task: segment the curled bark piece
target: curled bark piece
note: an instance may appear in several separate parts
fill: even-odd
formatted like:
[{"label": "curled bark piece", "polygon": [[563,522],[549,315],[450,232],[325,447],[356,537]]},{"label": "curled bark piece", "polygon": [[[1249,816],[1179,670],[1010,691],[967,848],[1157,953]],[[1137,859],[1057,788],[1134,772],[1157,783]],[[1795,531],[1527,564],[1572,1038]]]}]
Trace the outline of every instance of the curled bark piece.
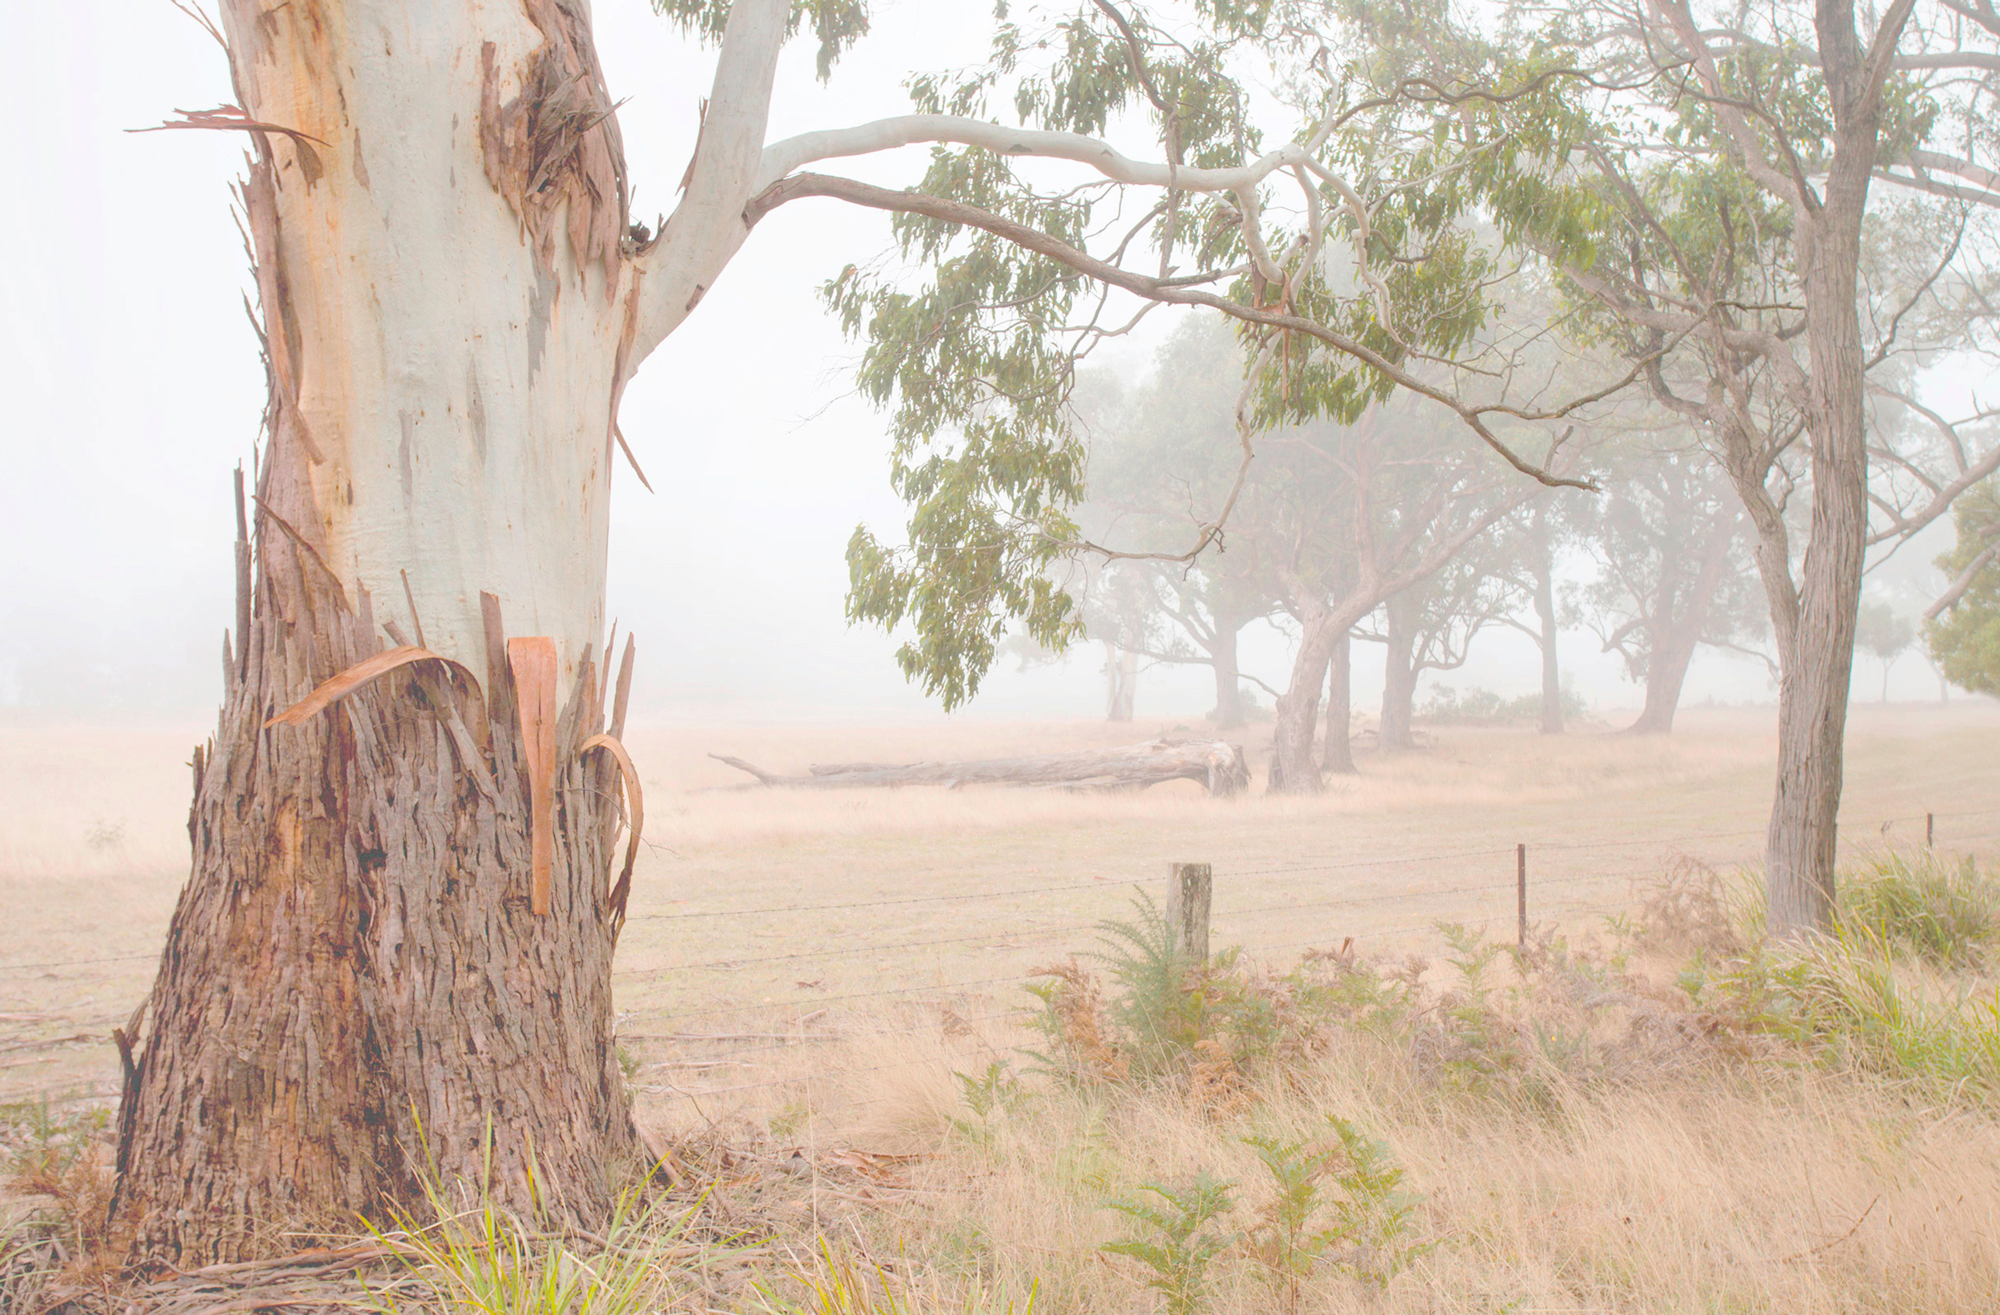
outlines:
[{"label": "curled bark piece", "polygon": [[978,784],[1081,790],[1140,789],[1169,780],[1186,779],[1202,783],[1212,797],[1232,795],[1247,789],[1249,774],[1240,748],[1219,740],[1157,740],[1129,746],[1018,758],[957,762],[815,764],[803,778],[770,773],[740,759],[713,753],[710,757],[748,773],[765,786],[801,788],[843,788],[941,785],[952,788]]},{"label": "curled bark piece", "polygon": [[[404,645],[380,653],[346,669],[322,683],[303,699],[265,722],[266,729],[279,725],[297,726],[367,683],[403,666],[426,660],[439,662],[463,674],[475,696],[479,696],[480,684],[470,670],[457,662],[416,645]],[[484,722],[483,707],[478,722]]]},{"label": "curled bark piece", "polygon": [[531,905],[534,914],[544,916],[550,912],[550,877],[553,859],[555,738],[557,717],[556,695],[559,667],[554,639],[544,636],[507,639],[507,658],[512,673],[530,789]]},{"label": "curled bark piece", "polygon": [[586,740],[580,751],[586,753],[595,748],[604,748],[612,754],[620,769],[628,805],[628,842],[622,870],[609,892],[609,905],[613,918],[623,922],[639,845],[642,837],[644,816],[643,795],[639,776],[623,744],[612,735],[599,733]]}]

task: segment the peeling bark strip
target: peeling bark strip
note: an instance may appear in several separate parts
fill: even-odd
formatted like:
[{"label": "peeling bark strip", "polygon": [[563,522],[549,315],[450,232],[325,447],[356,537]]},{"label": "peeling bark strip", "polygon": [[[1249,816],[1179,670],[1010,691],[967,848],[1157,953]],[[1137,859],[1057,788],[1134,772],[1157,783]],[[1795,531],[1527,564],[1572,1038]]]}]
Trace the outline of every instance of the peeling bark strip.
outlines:
[{"label": "peeling bark strip", "polygon": [[531,809],[529,826],[532,864],[532,909],[537,916],[549,913],[549,886],[555,824],[552,779],[555,766],[556,694],[558,667],[554,642],[545,636],[508,639],[507,654],[516,694],[525,772],[528,778]]},{"label": "peeling bark strip", "polygon": [[803,788],[851,788],[941,785],[953,788],[977,784],[988,784],[1084,790],[1134,790],[1173,780],[1193,780],[1203,784],[1212,798],[1234,795],[1248,788],[1249,774],[1241,748],[1218,740],[1173,742],[1164,739],[1114,749],[1087,750],[1030,757],[959,762],[813,764],[805,777],[775,775],[737,758],[712,753],[709,757],[752,775],[764,786]]},{"label": "peeling bark strip", "polygon": [[[265,722],[265,727],[296,726],[370,682],[398,668],[422,661],[435,661],[464,674],[475,697],[479,695],[478,681],[463,665],[418,646],[410,645],[387,650],[350,667],[317,686],[308,696]],[[484,721],[483,697],[477,720]]]},{"label": "peeling bark strip", "polygon": [[620,769],[628,807],[628,842],[622,870],[609,891],[609,903],[614,920],[622,926],[637,852],[643,836],[644,814],[643,791],[637,770],[621,742],[611,734],[596,734],[583,744],[582,751],[586,753],[595,748],[603,748],[610,752]]},{"label": "peeling bark strip", "polygon": [[520,95],[501,105],[495,43],[481,45],[480,137],[487,178],[520,218],[545,269],[555,268],[552,219],[567,202],[567,235],[578,266],[602,262],[607,299],[615,295],[629,201],[621,137],[589,28],[587,0],[523,0],[527,15],[545,39],[525,74]]}]

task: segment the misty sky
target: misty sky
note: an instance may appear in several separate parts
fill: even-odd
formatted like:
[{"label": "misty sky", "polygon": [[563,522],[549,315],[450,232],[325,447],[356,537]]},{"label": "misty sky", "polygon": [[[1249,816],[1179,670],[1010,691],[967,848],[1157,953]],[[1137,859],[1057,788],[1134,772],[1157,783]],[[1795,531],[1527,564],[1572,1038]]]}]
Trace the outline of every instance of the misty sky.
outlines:
[{"label": "misty sky", "polygon": [[[248,459],[263,403],[263,376],[243,307],[248,263],[228,205],[246,143],[231,133],[122,131],[231,100],[222,51],[165,0],[90,0],[84,3],[9,5],[0,46],[0,114],[9,125],[9,179],[0,204],[0,454],[0,706],[121,715],[137,710],[184,713],[214,706],[231,585],[229,468]],[[818,305],[817,284],[887,245],[887,220],[830,201],[789,205],[764,222],[693,318],[644,367],[624,397],[622,425],[658,493],[650,495],[621,467],[614,496],[609,608],[642,645],[635,703],[642,715],[688,718],[899,718],[937,714],[894,668],[891,638],[843,622],[844,546],[858,519],[895,538],[901,509],[887,487],[883,422],[846,382],[857,353]],[[907,74],[979,58],[991,9],[986,0],[875,0],[876,29],[822,87],[813,80],[809,43],[795,44],[781,73],[771,135],[902,112]],[[599,45],[620,115],[641,220],[666,210],[690,152],[711,60],[637,0],[595,0]],[[1093,715],[1102,712],[1101,650],[1091,645],[1057,669],[995,671],[970,716]],[[1527,641],[1501,631],[1448,683],[1522,693],[1538,685]],[[1140,716],[1191,719],[1209,706],[1212,684],[1203,668],[1147,671],[1138,695]],[[1772,689],[1760,664],[1711,654],[1697,661],[1685,701],[1767,699]],[[1594,703],[1633,706],[1637,695],[1588,634],[1573,635],[1563,656]],[[1246,638],[1245,668],[1282,685],[1286,644],[1276,633]],[[880,182],[907,182],[923,164],[920,151],[856,163],[851,172]],[[1914,654],[1897,671],[1900,696],[1935,697],[1936,684]],[[1357,704],[1379,692],[1377,649],[1357,646]],[[1104,359],[1134,375],[1146,369],[1157,334]],[[1859,689],[1875,689],[1874,663],[1862,660]],[[1911,554],[1919,569],[1942,544]]]}]

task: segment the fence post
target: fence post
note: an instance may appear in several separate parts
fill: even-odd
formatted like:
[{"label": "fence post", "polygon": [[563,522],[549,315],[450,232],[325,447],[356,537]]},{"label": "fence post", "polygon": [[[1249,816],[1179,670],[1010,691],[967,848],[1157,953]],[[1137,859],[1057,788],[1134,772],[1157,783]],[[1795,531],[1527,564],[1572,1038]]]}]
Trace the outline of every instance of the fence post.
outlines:
[{"label": "fence post", "polygon": [[1526,843],[1519,843],[1517,847],[1517,916],[1518,920],[1517,939],[1518,948],[1525,951],[1528,935],[1527,872]]},{"label": "fence post", "polygon": [[1926,834],[1925,845],[1927,849],[1934,848],[1934,813],[1926,812]]},{"label": "fence post", "polygon": [[1177,946],[1183,955],[1195,964],[1206,965],[1208,961],[1212,896],[1212,866],[1207,863],[1171,863],[1170,867],[1166,919]]}]

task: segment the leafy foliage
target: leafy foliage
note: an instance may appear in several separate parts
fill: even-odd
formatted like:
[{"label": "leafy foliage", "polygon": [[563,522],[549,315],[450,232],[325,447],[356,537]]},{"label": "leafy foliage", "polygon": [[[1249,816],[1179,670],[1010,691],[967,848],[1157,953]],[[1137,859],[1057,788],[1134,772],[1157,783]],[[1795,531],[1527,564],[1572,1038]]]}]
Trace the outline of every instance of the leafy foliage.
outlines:
[{"label": "leafy foliage", "polygon": [[1104,1251],[1136,1260],[1152,1272],[1146,1285],[1162,1294],[1168,1315],[1195,1315],[1204,1305],[1207,1267],[1235,1238],[1216,1224],[1230,1212],[1232,1183],[1219,1181],[1204,1171],[1182,1186],[1142,1183],[1139,1189],[1158,1201],[1118,1198],[1106,1205],[1145,1228],[1103,1247]]},{"label": "leafy foliage", "polygon": [[[869,7],[865,0],[794,0],[788,24],[788,35],[809,29],[818,41],[817,68],[820,79],[827,79],[840,54],[867,33],[869,25]],[[708,41],[719,41],[725,29],[732,0],[651,0],[655,11]]]},{"label": "leafy foliage", "polygon": [[[1267,212],[1269,185],[1225,194],[1172,188],[1136,220],[1131,189],[1104,180],[1057,192],[1034,171],[973,147],[936,147],[919,192],[1043,232],[1080,251],[1108,228],[1120,234],[1111,259],[1132,272],[1151,264],[1182,287],[1219,287],[1238,306],[1302,317],[1344,336],[1352,350],[1283,330],[1243,329],[1256,426],[1354,420],[1394,387],[1378,365],[1454,359],[1494,322],[1489,287],[1505,273],[1482,231],[1510,240],[1571,201],[1549,190],[1541,162],[1569,149],[1569,132],[1535,69],[1509,56],[1481,74],[1533,81],[1527,97],[1552,112],[1540,134],[1527,133],[1520,111],[1503,117],[1457,82],[1447,92],[1359,99],[1372,86],[1336,64],[1336,50],[1367,50],[1368,24],[1329,0],[1205,0],[1170,18],[1146,5],[1105,6],[1079,1],[1022,18],[1002,5],[988,60],[973,69],[912,79],[914,109],[986,120],[1002,107],[1029,129],[1097,135],[1143,118],[1171,168],[1242,167],[1277,141],[1303,145],[1326,163],[1324,177],[1295,170],[1308,214]],[[906,675],[952,707],[974,695],[1008,626],[1057,651],[1081,634],[1074,603],[1051,578],[1081,544],[1070,514],[1082,497],[1085,465],[1072,404],[1076,361],[1109,333],[1107,297],[1065,263],[982,228],[908,213],[894,220],[897,262],[880,270],[850,266],[824,288],[846,331],[863,343],[862,392],[892,414],[893,484],[911,508],[902,546],[860,528],[849,543],[849,619],[909,631],[897,658]],[[1245,89],[1249,73],[1262,69],[1276,91],[1277,111]],[[1317,254],[1331,235],[1359,255]]]},{"label": "leafy foliage", "polygon": [[1970,569],[1974,572],[1968,588],[1956,604],[1926,626],[1926,639],[1931,653],[1948,678],[1965,689],[2000,695],[2000,555],[1981,558],[2000,542],[2000,480],[1989,479],[1962,496],[1954,510],[1958,543],[1937,563],[1954,577]]}]

